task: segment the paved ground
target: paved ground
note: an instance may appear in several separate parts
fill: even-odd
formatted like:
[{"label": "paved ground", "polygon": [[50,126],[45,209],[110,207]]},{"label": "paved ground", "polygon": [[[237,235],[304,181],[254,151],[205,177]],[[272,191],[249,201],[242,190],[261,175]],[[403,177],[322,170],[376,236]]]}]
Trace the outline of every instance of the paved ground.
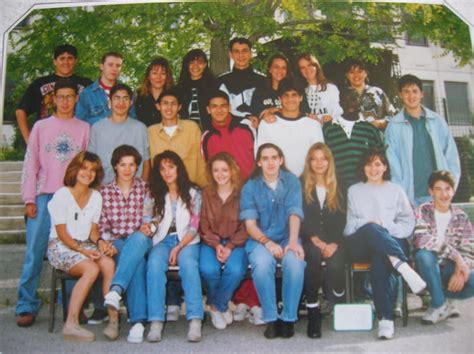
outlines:
[{"label": "paved ground", "polygon": [[[80,344],[63,342],[61,332],[62,322],[60,318],[60,310],[58,306],[56,327],[54,333],[47,333],[47,308],[43,308],[34,326],[30,328],[18,328],[14,321],[14,309],[10,307],[0,309],[0,353],[115,353],[138,353],[159,352],[171,353],[194,352],[346,352],[354,353],[379,352],[474,353],[474,298],[457,304],[463,315],[459,318],[452,319],[434,326],[424,326],[419,323],[421,312],[412,309],[407,327],[401,327],[401,320],[397,320],[396,338],[390,341],[382,341],[375,339],[376,331],[366,332],[336,332],[331,329],[331,320],[325,320],[323,338],[318,340],[308,339],[305,334],[306,318],[297,323],[295,337],[287,339],[266,340],[263,336],[264,327],[256,327],[247,322],[235,323],[224,331],[215,330],[208,322],[204,326],[203,333],[204,337],[201,343],[193,344],[186,341],[187,324],[182,317],[179,322],[170,324],[165,327],[163,342],[154,344],[146,343],[135,345],[125,342],[129,325],[124,323],[119,340],[115,342],[106,341],[101,332],[103,326],[87,326],[96,333],[97,340],[93,343]],[[410,297],[410,307],[419,306],[420,302],[418,298]]]}]

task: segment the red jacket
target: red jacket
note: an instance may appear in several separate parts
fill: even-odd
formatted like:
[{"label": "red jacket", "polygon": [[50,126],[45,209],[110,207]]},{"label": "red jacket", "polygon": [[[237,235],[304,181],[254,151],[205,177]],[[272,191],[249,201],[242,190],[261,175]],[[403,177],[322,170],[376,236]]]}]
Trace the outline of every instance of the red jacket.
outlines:
[{"label": "red jacket", "polygon": [[234,157],[241,171],[242,180],[246,180],[253,170],[254,164],[254,147],[253,134],[247,126],[239,123],[238,119],[234,119],[230,114],[224,126],[216,126],[212,120],[212,127],[203,133],[201,141],[202,152],[206,161],[216,154],[223,151],[227,152]]}]

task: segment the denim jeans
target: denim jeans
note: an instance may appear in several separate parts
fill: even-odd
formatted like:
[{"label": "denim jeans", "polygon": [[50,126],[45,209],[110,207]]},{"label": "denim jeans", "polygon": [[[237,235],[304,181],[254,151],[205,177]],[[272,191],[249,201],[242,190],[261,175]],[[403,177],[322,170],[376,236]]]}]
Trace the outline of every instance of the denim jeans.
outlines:
[{"label": "denim jeans", "polygon": [[44,194],[36,197],[36,218],[27,218],[26,227],[26,248],[22,272],[19,281],[18,292],[18,300],[16,306],[16,314],[27,312],[37,314],[41,305],[41,301],[37,298],[36,294],[40,279],[40,276],[43,264],[43,259],[47,250],[51,225],[50,216],[47,207],[48,202],[52,199],[53,194]]},{"label": "denim jeans", "polygon": [[455,268],[455,264],[452,260],[447,260],[440,265],[438,263],[438,257],[436,252],[425,250],[417,250],[415,257],[416,267],[422,278],[426,281],[428,290],[431,296],[431,307],[438,308],[442,306],[445,301],[445,297],[456,299],[465,299],[474,296],[474,272],[471,271],[468,281],[466,282],[462,291],[454,293],[447,290],[448,283],[450,278],[454,272]]},{"label": "denim jeans", "polygon": [[[276,298],[275,276],[277,261],[265,246],[253,240],[248,240],[245,248],[252,268],[252,275],[257,292],[262,308],[263,315],[262,318],[264,322],[269,322],[277,320],[278,316]],[[281,259],[282,269],[282,288],[283,310],[280,317],[284,321],[293,322],[297,320],[297,311],[303,287],[306,262],[298,258],[294,252],[290,251]],[[283,249],[288,243],[288,238],[279,242],[275,240]]]},{"label": "denim jeans", "polygon": [[[244,247],[235,247],[224,264],[220,263],[217,259],[215,249],[205,244],[201,244],[199,267],[201,275],[207,286],[207,301],[209,305],[214,305],[218,311],[223,312],[227,311],[229,302],[232,296],[244,277],[248,266],[248,262]],[[221,268],[223,264],[223,270]]]},{"label": "denim jeans", "polygon": [[[146,273],[148,305],[148,321],[165,321],[165,305],[166,291],[168,263],[170,252],[179,242],[175,233],[167,236],[150,250],[148,257]],[[193,244],[185,247],[179,252],[178,257],[179,273],[184,294],[184,299],[186,306],[186,317],[189,321],[194,318],[203,319],[204,312],[202,300],[202,292],[201,281],[199,271],[199,262],[200,244]]]},{"label": "denim jeans", "polygon": [[361,227],[353,234],[346,238],[347,248],[353,262],[371,262],[370,277],[374,299],[374,303],[378,317],[390,320],[393,320],[393,304],[395,296],[396,286],[396,282],[391,281],[391,275],[394,270],[388,258],[389,255],[397,257],[403,261],[407,261],[406,253],[408,253],[408,241],[405,239],[399,239],[392,237],[384,227],[371,223]]},{"label": "denim jeans", "polygon": [[152,239],[137,231],[125,238],[114,240],[112,244],[117,248],[118,252],[116,259],[117,266],[115,274],[110,285],[119,285],[126,293],[126,300],[130,321],[134,323],[146,320],[147,316],[146,278],[146,263],[145,256],[152,246]]}]

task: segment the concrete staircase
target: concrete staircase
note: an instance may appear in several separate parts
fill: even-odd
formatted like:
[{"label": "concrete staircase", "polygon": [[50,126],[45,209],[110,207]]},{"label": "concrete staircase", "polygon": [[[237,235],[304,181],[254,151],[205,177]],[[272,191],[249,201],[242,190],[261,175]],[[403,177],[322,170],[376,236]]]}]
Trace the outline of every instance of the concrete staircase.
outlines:
[{"label": "concrete staircase", "polygon": [[21,198],[20,190],[21,174],[23,162],[19,161],[20,162],[0,162],[0,244],[24,243],[25,239],[24,204]]}]

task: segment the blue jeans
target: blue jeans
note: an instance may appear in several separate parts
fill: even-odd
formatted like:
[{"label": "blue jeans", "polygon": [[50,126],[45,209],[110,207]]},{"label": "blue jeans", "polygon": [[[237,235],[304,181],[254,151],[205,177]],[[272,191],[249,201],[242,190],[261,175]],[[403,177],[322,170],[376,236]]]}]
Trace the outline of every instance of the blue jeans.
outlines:
[{"label": "blue jeans", "polygon": [[388,258],[389,255],[394,256],[405,262],[407,261],[408,243],[406,239],[399,239],[392,237],[384,227],[371,223],[361,227],[353,234],[347,237],[346,241],[351,258],[353,262],[371,262],[370,275],[375,307],[378,317],[390,320],[393,320],[393,306],[396,288],[396,282],[391,280],[391,275],[394,270]]},{"label": "blue jeans", "polygon": [[47,250],[51,225],[50,216],[47,207],[48,202],[52,199],[53,194],[44,194],[36,197],[36,218],[27,218],[26,227],[26,249],[22,272],[19,281],[18,292],[18,300],[16,306],[16,314],[27,312],[37,314],[41,305],[41,301],[37,298],[36,294],[40,279],[40,276],[43,264],[43,259]]},{"label": "blue jeans", "polygon": [[438,257],[436,252],[425,250],[417,250],[415,257],[416,267],[422,278],[426,281],[428,290],[431,296],[431,307],[438,308],[442,306],[445,301],[445,297],[456,299],[465,299],[474,296],[474,272],[471,271],[468,281],[466,282],[462,291],[454,293],[447,290],[448,283],[450,278],[454,272],[455,268],[455,264],[452,260],[447,260],[440,265],[438,263]]},{"label": "blue jeans", "polygon": [[[262,308],[263,315],[261,319],[265,322],[271,322],[277,320],[278,316],[276,298],[275,276],[277,261],[264,245],[249,239],[245,247],[252,270],[252,276]],[[281,261],[282,267],[282,290],[283,310],[280,317],[284,321],[293,322],[297,320],[297,311],[303,287],[306,262],[298,258],[294,252],[291,251],[284,255]],[[288,243],[288,238],[280,241],[272,241],[278,243],[283,249]]]},{"label": "blue jeans", "polygon": [[[205,244],[201,244],[199,267],[201,275],[207,286],[207,301],[209,305],[214,305],[218,311],[223,312],[227,311],[229,302],[233,294],[245,276],[248,265],[248,262],[244,247],[235,247],[229,256],[226,263],[222,264],[217,259],[215,249]],[[222,265],[225,267],[221,270]]]},{"label": "blue jeans", "polygon": [[152,239],[137,231],[125,238],[114,240],[113,243],[118,251],[116,258],[117,268],[110,286],[116,285],[120,286],[126,293],[126,300],[130,321],[134,323],[147,320],[147,307],[146,286],[145,269],[146,265],[145,256],[152,246]]},{"label": "blue jeans", "polygon": [[[168,264],[169,256],[171,251],[179,242],[175,233],[167,236],[150,250],[148,257],[146,272],[148,307],[148,321],[165,321],[165,305]],[[179,274],[181,278],[182,287],[184,291],[184,299],[186,306],[186,318],[189,320],[194,318],[203,319],[204,312],[202,300],[202,292],[201,281],[199,271],[199,262],[200,244],[193,244],[185,247],[179,252],[178,256]]]}]

